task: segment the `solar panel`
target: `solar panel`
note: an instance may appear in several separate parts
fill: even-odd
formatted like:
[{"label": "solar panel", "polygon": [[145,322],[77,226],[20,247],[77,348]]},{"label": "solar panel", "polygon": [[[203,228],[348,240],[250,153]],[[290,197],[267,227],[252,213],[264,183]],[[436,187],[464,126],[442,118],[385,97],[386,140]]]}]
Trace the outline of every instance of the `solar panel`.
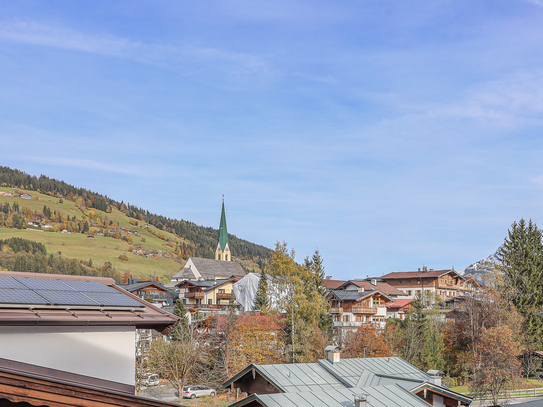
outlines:
[{"label": "solar panel", "polygon": [[51,303],[55,305],[68,305],[91,306],[95,306],[100,305],[97,301],[93,301],[92,299],[85,295],[79,292],[75,291],[46,290],[35,290],[36,293],[42,296],[47,299]]},{"label": "solar panel", "polygon": [[100,282],[85,281],[73,280],[63,280],[63,282],[75,290],[82,292],[103,292],[118,293],[118,291]]},{"label": "solar panel", "polygon": [[22,289],[26,289],[26,287],[13,278],[11,277],[0,277],[0,288],[11,288]]},{"label": "solar panel", "polygon": [[73,289],[66,285],[63,281],[55,279],[50,279],[28,278],[14,278],[25,286],[30,289],[58,290],[62,291],[71,290]]},{"label": "solar panel", "polygon": [[34,292],[30,290],[20,289],[8,289],[0,288],[0,304],[33,304],[46,305],[50,303],[39,295]]},{"label": "solar panel", "polygon": [[114,309],[127,308],[144,310],[146,305],[100,282],[94,281],[69,280],[15,277],[0,277],[0,307],[8,307],[12,308],[32,306],[34,308],[69,308]]},{"label": "solar panel", "polygon": [[99,304],[103,306],[135,307],[142,308],[146,307],[139,302],[123,294],[116,292],[118,293],[84,293],[91,298]]}]

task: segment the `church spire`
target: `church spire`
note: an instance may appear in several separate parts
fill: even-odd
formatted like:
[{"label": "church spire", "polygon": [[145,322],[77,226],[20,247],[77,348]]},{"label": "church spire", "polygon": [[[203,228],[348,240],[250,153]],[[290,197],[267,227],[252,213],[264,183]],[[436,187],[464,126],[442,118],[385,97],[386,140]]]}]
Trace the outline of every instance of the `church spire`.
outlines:
[{"label": "church spire", "polygon": [[228,244],[228,237],[226,219],[224,201],[224,196],[223,194],[222,209],[220,223],[218,241],[215,257],[216,261],[217,260],[231,261],[231,255]]}]

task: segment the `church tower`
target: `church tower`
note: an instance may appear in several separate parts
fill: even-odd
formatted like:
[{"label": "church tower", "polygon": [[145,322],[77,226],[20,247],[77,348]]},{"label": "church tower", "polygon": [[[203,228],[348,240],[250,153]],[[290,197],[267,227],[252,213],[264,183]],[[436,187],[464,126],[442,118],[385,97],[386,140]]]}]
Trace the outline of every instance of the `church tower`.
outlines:
[{"label": "church tower", "polygon": [[218,243],[215,255],[215,260],[227,261],[231,261],[231,255],[228,243],[228,237],[226,221],[224,201],[223,197],[220,225],[219,230]]}]

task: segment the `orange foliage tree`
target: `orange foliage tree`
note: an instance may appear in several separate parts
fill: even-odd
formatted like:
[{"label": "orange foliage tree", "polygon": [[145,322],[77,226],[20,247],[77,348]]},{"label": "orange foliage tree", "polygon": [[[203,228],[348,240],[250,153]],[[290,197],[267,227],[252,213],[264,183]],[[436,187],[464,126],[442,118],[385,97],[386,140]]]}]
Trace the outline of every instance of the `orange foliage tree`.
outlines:
[{"label": "orange foliage tree", "polygon": [[284,354],[285,342],[284,335],[276,319],[268,316],[260,315],[239,317],[237,322],[236,329],[232,331],[230,337],[232,354],[229,359],[229,371],[236,372],[244,368],[251,363],[260,364],[264,364],[285,363],[285,358]]},{"label": "orange foliage tree", "polygon": [[364,356],[364,352],[366,357],[383,357],[392,356],[382,334],[382,329],[376,324],[369,323],[361,325],[356,331],[347,332],[343,337],[342,350],[344,357],[351,358],[359,358]]}]

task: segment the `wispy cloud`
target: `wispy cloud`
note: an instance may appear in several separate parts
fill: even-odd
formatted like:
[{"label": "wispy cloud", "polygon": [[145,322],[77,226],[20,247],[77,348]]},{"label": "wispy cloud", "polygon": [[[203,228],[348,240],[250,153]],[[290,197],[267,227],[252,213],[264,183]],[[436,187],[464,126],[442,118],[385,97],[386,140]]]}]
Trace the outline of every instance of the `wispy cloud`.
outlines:
[{"label": "wispy cloud", "polygon": [[10,20],[0,22],[0,41],[63,49],[127,59],[178,72],[187,75],[213,72],[228,76],[229,80],[235,84],[241,81],[241,76],[245,80],[260,76],[261,77],[269,75],[271,71],[267,64],[261,57],[247,53],[242,53],[220,48],[197,44],[172,44],[146,43],[109,35],[93,35],[62,26],[55,27],[31,21]]},{"label": "wispy cloud", "polygon": [[118,165],[87,159],[75,159],[50,156],[27,156],[23,159],[26,161],[42,164],[67,167],[72,168],[78,168],[94,170],[109,173],[107,172],[142,176],[146,173],[138,167],[122,165]]}]

